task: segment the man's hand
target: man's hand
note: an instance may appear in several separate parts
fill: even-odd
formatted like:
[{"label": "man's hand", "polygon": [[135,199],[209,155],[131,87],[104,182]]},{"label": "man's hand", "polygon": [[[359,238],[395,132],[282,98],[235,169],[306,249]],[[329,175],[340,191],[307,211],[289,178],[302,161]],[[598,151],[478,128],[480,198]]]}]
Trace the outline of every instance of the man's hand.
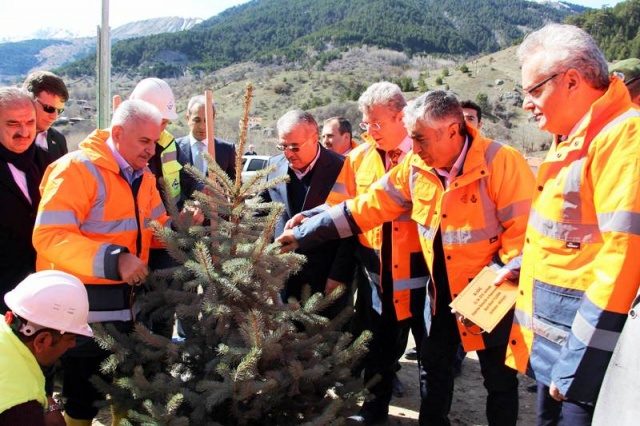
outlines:
[{"label": "man's hand", "polygon": [[181,221],[187,219],[185,218],[191,217],[192,223],[195,225],[202,225],[205,219],[204,214],[200,208],[196,206],[186,206],[179,214],[179,218]]},{"label": "man's hand", "polygon": [[549,395],[555,400],[559,402],[561,402],[568,399],[563,395],[562,395],[556,385],[552,382],[550,385],[549,390]]},{"label": "man's hand", "polygon": [[294,235],[293,230],[289,229],[284,231],[279,237],[275,239],[275,242],[281,245],[281,253],[285,253],[290,252],[298,248],[299,246],[296,240]]},{"label": "man's hand", "polygon": [[508,280],[516,281],[516,276],[514,272],[508,269],[503,268],[498,271],[498,272],[496,277],[493,283],[496,287],[500,285],[504,282]]},{"label": "man's hand", "polygon": [[324,293],[325,295],[329,295],[333,290],[340,286],[345,286],[345,284],[341,282],[328,278],[326,282]]},{"label": "man's hand", "polygon": [[472,321],[466,318],[454,309],[452,307],[451,312],[451,313],[455,315],[457,321],[467,328],[469,328],[475,325]]},{"label": "man's hand", "polygon": [[130,253],[121,253],[118,257],[118,271],[122,280],[133,286],[141,286],[146,280],[149,272],[147,266],[141,259]]},{"label": "man's hand", "polygon": [[286,222],[284,229],[287,230],[293,229],[295,227],[299,225],[308,219],[308,218],[301,213],[298,213]]}]

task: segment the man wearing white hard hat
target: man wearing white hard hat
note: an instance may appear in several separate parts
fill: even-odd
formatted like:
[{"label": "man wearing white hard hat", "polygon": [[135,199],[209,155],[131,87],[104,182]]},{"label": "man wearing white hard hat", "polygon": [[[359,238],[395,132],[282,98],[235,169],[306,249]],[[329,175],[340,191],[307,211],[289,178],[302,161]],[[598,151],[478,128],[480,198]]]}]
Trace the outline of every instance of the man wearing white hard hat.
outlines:
[{"label": "man wearing white hard hat", "polygon": [[[129,97],[130,100],[141,100],[151,104],[157,108],[162,116],[161,133],[160,137],[156,144],[155,154],[149,160],[147,165],[156,178],[156,184],[166,210],[171,212],[170,205],[181,208],[186,198],[199,187],[197,181],[183,169],[183,165],[178,160],[177,144],[173,135],[166,130],[169,121],[178,118],[176,111],[175,98],[171,88],[164,80],[153,77],[141,80],[136,86]],[[149,261],[149,269],[154,270],[175,266],[175,262],[164,248],[154,248],[150,250]],[[167,331],[160,333],[164,335],[171,334],[171,326]]]},{"label": "man wearing white hard hat", "polygon": [[[162,117],[161,134],[160,138],[156,144],[156,151],[154,156],[149,159],[148,166],[157,179],[157,187],[163,199],[163,203],[167,208],[170,204],[181,206],[185,198],[182,194],[194,192],[197,182],[188,174],[182,170],[182,166],[177,159],[177,147],[174,136],[166,130],[169,121],[178,118],[176,111],[175,98],[171,88],[164,80],[157,78],[147,78],[140,81],[133,90],[129,98],[131,100],[142,100],[155,106],[160,112]],[[168,193],[164,193],[164,185],[167,185]]]},{"label": "man wearing white hard hat", "polygon": [[92,331],[88,324],[89,303],[86,288],[79,279],[65,272],[50,270],[31,274],[3,297],[9,309],[0,325],[0,424],[30,425],[31,426],[65,424],[60,411],[62,407],[45,393],[45,379],[41,368],[51,366],[61,355],[74,346],[77,335],[92,337]]}]

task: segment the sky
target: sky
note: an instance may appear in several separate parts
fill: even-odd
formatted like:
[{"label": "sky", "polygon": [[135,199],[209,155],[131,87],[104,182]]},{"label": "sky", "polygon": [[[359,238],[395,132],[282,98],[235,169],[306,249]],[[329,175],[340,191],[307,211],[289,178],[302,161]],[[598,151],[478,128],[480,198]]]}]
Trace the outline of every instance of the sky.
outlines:
[{"label": "sky", "polygon": [[[102,8],[102,0],[0,0],[0,40],[31,34],[38,29],[49,28],[63,28],[81,36],[95,36],[97,26],[101,24]],[[183,17],[192,17],[206,19],[216,15],[230,7],[248,2],[250,0],[109,0],[109,24],[112,29],[130,22],[153,18],[174,16]]]},{"label": "sky", "polygon": [[[0,40],[23,38],[38,29],[51,28],[62,28],[80,36],[92,36],[96,34],[96,28],[101,22],[102,0],[0,0]],[[232,6],[248,2],[250,0],[109,0],[110,15],[109,20],[112,29],[129,22],[153,18],[175,16],[207,19]],[[613,6],[622,0],[568,0],[572,3],[597,8],[607,5]]]}]

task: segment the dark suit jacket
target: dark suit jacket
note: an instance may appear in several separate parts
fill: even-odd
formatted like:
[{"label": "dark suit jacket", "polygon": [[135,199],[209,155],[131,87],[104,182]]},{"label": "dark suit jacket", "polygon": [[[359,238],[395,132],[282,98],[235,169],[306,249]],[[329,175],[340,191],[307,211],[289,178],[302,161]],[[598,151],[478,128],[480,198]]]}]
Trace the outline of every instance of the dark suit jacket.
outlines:
[{"label": "dark suit jacket", "polygon": [[[307,256],[307,262],[300,271],[289,279],[283,296],[285,300],[291,295],[299,297],[301,288],[305,284],[310,284],[313,292],[320,292],[324,291],[327,278],[350,284],[353,277],[354,264],[353,259],[353,253],[355,249],[355,240],[351,239],[331,241],[309,250],[298,252]],[[320,155],[315,165],[308,192],[303,204],[302,211],[311,209],[324,203],[332,188],[334,183],[342,168],[344,157],[319,145],[321,150]],[[267,202],[279,202],[285,204],[285,209],[276,225],[275,236],[279,236],[284,230],[285,223],[296,213],[291,211],[291,201],[288,189],[289,183],[284,183],[259,194]],[[267,181],[288,173],[289,164],[284,155],[281,154],[270,158],[268,166],[275,164],[277,168],[267,176]]]},{"label": "dark suit jacket", "polygon": [[[236,153],[234,144],[226,141],[214,138],[216,163],[227,173],[231,180],[235,180],[235,165]],[[193,164],[189,135],[175,139],[178,147],[178,161],[182,164]],[[186,198],[191,197],[192,193],[185,194]]]},{"label": "dark suit jacket", "polygon": [[64,135],[58,131],[50,127],[47,131],[47,145],[46,147],[38,145],[39,146],[49,153],[50,158],[54,161],[68,153],[68,149],[66,139]]},{"label": "dark suit jacket", "polygon": [[[0,160],[0,306],[1,314],[5,313],[4,294],[13,288],[29,274],[35,271],[35,264],[36,254],[32,244],[32,234],[37,212],[37,206],[32,206],[15,182],[9,167],[6,162]],[[36,146],[35,161],[38,166],[42,177],[46,168],[52,161],[49,151]]]}]

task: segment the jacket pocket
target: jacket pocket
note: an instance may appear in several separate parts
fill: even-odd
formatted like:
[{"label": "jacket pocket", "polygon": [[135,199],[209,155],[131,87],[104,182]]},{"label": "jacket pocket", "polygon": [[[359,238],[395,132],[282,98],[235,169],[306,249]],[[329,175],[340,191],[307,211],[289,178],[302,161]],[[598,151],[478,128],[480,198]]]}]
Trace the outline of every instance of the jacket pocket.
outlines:
[{"label": "jacket pocket", "polygon": [[368,188],[377,180],[375,172],[359,170],[355,177],[357,190],[357,194],[361,194],[367,191]]},{"label": "jacket pocket", "polygon": [[430,223],[430,218],[432,214],[436,214],[437,210],[437,198],[436,196],[437,190],[434,184],[423,184],[417,183],[413,189],[412,195],[413,207],[411,215],[411,218],[419,224],[429,227]]},{"label": "jacket pocket", "polygon": [[536,280],[534,282],[533,295],[533,328],[536,333],[557,344],[562,345],[568,337],[574,319],[580,304],[583,293],[582,291],[557,287]]}]

